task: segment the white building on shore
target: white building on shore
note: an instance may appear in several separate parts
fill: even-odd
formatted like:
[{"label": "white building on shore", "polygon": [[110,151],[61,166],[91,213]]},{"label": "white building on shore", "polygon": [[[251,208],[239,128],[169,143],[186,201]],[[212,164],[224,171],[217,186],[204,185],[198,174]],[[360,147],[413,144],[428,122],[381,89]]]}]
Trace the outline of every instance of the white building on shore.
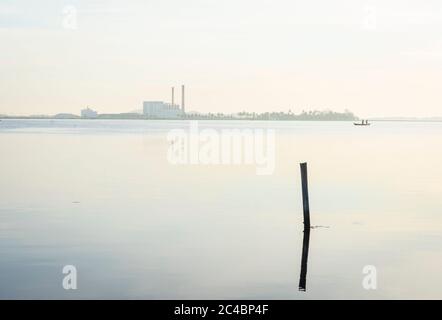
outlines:
[{"label": "white building on shore", "polygon": [[98,114],[97,112],[93,110],[88,107],[85,109],[81,110],[81,117],[84,118],[97,118]]},{"label": "white building on shore", "polygon": [[171,103],[166,103],[162,101],[143,101],[143,114],[148,117],[153,118],[173,118],[171,119],[179,118],[185,114],[184,103],[184,86],[182,86],[182,97],[181,107],[174,102],[174,87],[172,87],[171,96]]},{"label": "white building on shore", "polygon": [[143,114],[149,117],[158,118],[177,118],[183,113],[178,105],[174,105],[160,101],[143,101]]}]

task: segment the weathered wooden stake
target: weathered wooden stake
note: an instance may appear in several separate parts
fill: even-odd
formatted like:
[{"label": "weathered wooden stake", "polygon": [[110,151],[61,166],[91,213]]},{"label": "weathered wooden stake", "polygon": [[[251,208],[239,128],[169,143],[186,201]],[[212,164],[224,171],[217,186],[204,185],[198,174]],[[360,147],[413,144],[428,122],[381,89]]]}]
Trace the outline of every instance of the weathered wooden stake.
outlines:
[{"label": "weathered wooden stake", "polygon": [[303,204],[304,222],[304,227],[305,229],[310,228],[310,222],[309,203],[308,188],[307,163],[301,163],[300,166],[301,171],[302,189]]}]

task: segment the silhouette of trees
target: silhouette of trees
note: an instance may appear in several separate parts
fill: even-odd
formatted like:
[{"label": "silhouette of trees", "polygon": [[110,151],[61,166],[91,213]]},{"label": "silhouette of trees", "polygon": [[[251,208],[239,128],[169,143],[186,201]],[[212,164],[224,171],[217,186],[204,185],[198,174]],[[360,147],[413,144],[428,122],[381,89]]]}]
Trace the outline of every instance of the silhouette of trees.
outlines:
[{"label": "silhouette of trees", "polygon": [[336,112],[329,110],[320,111],[318,110],[303,111],[299,114],[295,114],[290,110],[287,112],[269,112],[259,113],[242,111],[236,114],[211,113],[205,114],[187,114],[183,116],[184,119],[217,120],[288,120],[311,121],[348,121],[359,120],[351,111],[347,110],[343,112]]}]

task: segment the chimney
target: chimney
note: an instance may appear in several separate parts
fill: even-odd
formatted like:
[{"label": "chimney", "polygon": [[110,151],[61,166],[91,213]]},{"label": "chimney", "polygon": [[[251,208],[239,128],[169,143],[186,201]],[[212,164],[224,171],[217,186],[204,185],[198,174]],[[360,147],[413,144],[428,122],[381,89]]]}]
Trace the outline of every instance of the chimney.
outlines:
[{"label": "chimney", "polygon": [[182,104],[181,102],[182,108],[182,112],[184,115],[185,111],[185,88],[183,84],[182,86],[182,94],[181,99],[182,97]]},{"label": "chimney", "polygon": [[172,87],[171,90],[171,103],[173,107],[174,105],[174,87]]}]

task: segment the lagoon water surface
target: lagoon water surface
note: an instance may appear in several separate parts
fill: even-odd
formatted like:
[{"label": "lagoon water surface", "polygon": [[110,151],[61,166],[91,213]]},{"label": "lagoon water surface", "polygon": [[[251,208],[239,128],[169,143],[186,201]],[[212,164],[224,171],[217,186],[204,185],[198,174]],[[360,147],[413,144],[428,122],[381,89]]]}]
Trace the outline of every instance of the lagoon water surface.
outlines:
[{"label": "lagoon water surface", "polygon": [[[356,127],[350,122],[297,122],[199,121],[200,128],[266,128],[275,130],[275,171],[269,175],[257,175],[253,165],[174,165],[167,161],[168,142],[166,136],[170,130],[189,127],[188,121],[88,120],[1,120],[0,125],[0,298],[49,298],[72,299],[87,298],[180,299],[383,299],[442,299],[442,123],[392,122],[375,122],[369,127]],[[299,163],[306,161],[309,167],[311,225],[328,226],[311,230],[305,293],[298,289],[303,238],[302,209]],[[64,265],[74,265],[77,270],[78,290],[63,290]],[[363,286],[363,267],[374,266],[377,272],[377,290],[366,290]]]}]

